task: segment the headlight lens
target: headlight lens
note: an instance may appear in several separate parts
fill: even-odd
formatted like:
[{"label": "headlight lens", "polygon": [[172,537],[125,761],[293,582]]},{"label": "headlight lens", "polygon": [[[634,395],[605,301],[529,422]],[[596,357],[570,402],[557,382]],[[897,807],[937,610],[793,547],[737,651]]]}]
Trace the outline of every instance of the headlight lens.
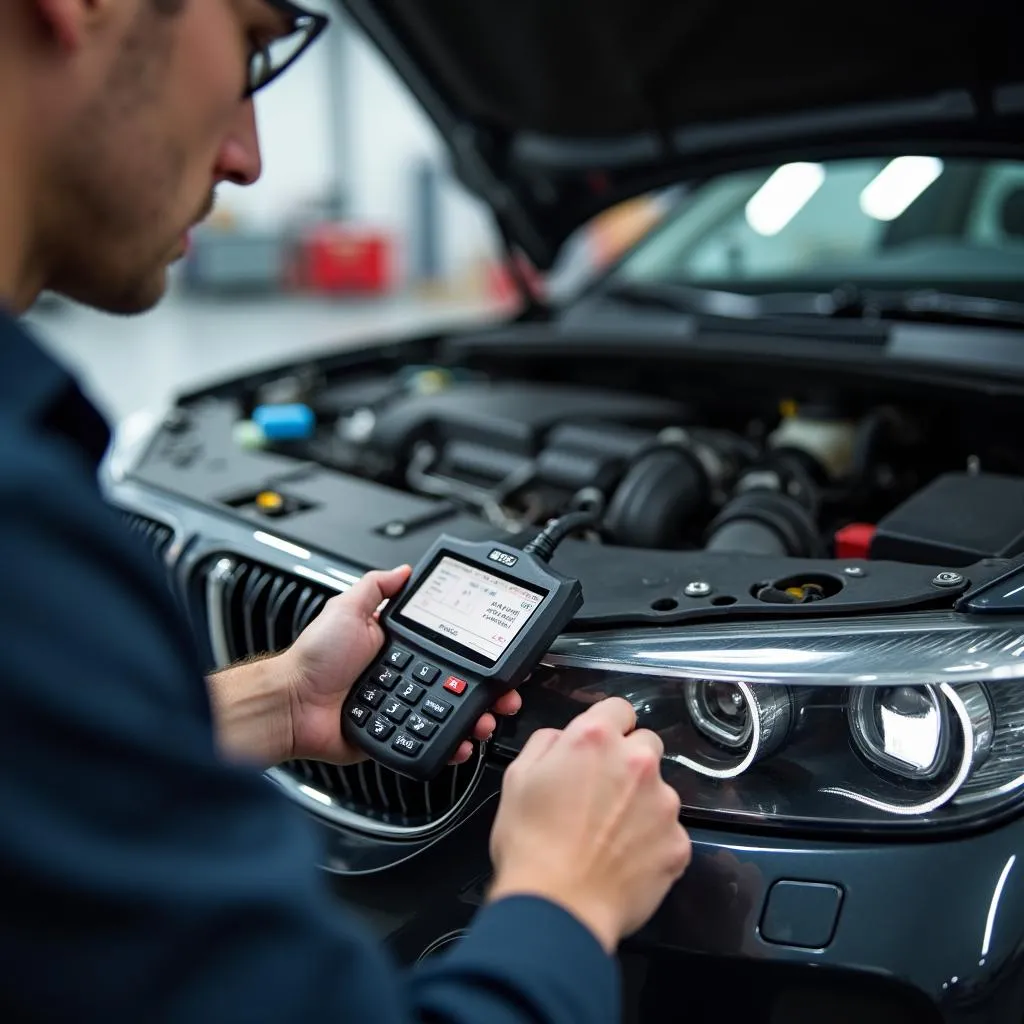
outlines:
[{"label": "headlight lens", "polygon": [[598,634],[560,639],[533,680],[576,706],[616,694],[632,701],[641,724],[658,732],[666,745],[664,772],[691,816],[743,818],[813,827],[845,825],[859,829],[967,824],[1005,810],[1024,790],[1024,623],[966,620],[951,612],[868,620],[823,621]]},{"label": "headlight lens", "polygon": [[754,716],[751,712],[747,696],[736,683],[688,681],[685,685],[686,705],[694,725],[701,734],[731,750],[741,749],[748,745],[752,736]]},{"label": "headlight lens", "polygon": [[869,762],[902,778],[928,780],[940,774],[947,760],[951,731],[948,704],[934,686],[908,686],[863,688],[853,691],[848,706],[851,734],[856,746]]},{"label": "headlight lens", "polygon": [[[716,778],[733,778],[745,772],[751,765],[776,751],[787,739],[798,723],[804,697],[785,687],[752,687],[744,683],[732,683],[709,680],[688,680],[682,684],[691,733],[677,755],[681,763],[706,776]],[[650,712],[650,698],[645,697],[643,706]]]}]

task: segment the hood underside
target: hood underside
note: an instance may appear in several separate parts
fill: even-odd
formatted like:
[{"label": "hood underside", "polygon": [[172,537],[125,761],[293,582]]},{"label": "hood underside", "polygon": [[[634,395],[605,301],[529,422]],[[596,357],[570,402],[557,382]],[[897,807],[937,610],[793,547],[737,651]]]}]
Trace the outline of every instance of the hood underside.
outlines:
[{"label": "hood underside", "polygon": [[514,3],[450,0],[342,0],[353,18],[383,51],[438,126],[450,149],[454,171],[467,187],[491,206],[505,235],[541,269],[550,267],[565,239],[586,220],[623,199],[674,182],[740,166],[865,153],[984,153],[1003,156],[1024,155],[1024,13],[1014,5],[987,0],[918,4],[903,0],[866,0],[850,8],[833,8],[806,0],[752,3],[745,0],[518,0]]}]

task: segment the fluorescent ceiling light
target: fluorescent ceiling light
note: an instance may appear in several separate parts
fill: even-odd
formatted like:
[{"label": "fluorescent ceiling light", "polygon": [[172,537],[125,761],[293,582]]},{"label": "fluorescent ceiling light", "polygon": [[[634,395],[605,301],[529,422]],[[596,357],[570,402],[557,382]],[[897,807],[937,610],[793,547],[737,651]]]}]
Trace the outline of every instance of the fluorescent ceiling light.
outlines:
[{"label": "fluorescent ceiling light", "polygon": [[747,222],[754,231],[764,236],[771,236],[780,232],[808,202],[821,186],[825,177],[825,168],[819,163],[791,163],[779,167],[750,199],[745,208]]},{"label": "fluorescent ceiling light", "polygon": [[860,196],[860,207],[865,214],[880,221],[890,221],[901,215],[942,173],[943,163],[940,159],[932,157],[906,156],[891,160],[864,189]]}]

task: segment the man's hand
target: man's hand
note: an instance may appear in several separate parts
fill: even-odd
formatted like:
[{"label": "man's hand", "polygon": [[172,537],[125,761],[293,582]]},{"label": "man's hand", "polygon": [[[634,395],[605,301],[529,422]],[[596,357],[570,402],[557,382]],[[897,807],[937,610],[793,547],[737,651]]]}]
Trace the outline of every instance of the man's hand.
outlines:
[{"label": "man's hand", "polygon": [[[370,572],[347,592],[332,599],[282,658],[287,662],[291,712],[293,757],[347,764],[363,760],[365,755],[345,742],[339,727],[342,703],[352,686],[381,650],[385,636],[378,622],[377,611],[382,602],[398,593],[410,575],[410,567],[403,566],[387,572]],[[509,715],[517,713],[521,706],[519,694],[514,691],[501,697],[493,707],[496,714]],[[487,740],[497,727],[495,717],[489,713],[480,717],[473,734],[479,740]],[[469,740],[463,742],[453,759],[457,763],[467,760],[473,752]]]},{"label": "man's hand", "polygon": [[562,731],[536,731],[507,771],[490,845],[495,874],[490,899],[520,894],[541,896],[562,905],[592,931],[608,952],[646,922],[690,863],[690,840],[679,820],[680,798],[660,777],[661,740],[654,732],[636,729],[636,715],[628,701],[609,697],[580,714]]}]

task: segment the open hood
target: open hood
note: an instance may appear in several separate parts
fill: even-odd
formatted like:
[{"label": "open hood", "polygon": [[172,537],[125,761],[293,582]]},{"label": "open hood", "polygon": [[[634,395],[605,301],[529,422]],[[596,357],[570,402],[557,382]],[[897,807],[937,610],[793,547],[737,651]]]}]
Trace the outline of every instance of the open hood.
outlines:
[{"label": "open hood", "polygon": [[589,218],[624,199],[675,181],[745,165],[868,153],[1024,153],[1024,8],[991,0],[932,0],[864,0],[848,8],[801,0],[411,0],[342,0],[347,10],[396,68],[445,136],[459,180],[491,206],[507,239],[542,269],[549,269],[566,237]]}]

